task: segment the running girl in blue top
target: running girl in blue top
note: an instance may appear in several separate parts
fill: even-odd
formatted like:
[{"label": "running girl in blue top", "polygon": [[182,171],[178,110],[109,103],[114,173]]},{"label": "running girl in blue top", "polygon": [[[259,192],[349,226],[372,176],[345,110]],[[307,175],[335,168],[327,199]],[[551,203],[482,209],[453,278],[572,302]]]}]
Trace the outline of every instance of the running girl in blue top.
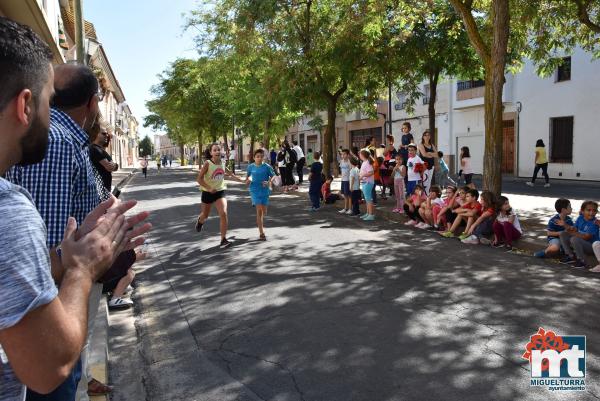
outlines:
[{"label": "running girl in blue top", "polygon": [[264,153],[263,149],[259,149],[254,152],[254,159],[255,163],[248,165],[246,183],[250,185],[249,189],[253,206],[255,206],[257,215],[256,219],[261,241],[266,241],[266,237],[264,233],[264,226],[263,221],[266,214],[272,187],[272,180],[275,175],[273,168],[268,163],[263,163],[264,157]]}]

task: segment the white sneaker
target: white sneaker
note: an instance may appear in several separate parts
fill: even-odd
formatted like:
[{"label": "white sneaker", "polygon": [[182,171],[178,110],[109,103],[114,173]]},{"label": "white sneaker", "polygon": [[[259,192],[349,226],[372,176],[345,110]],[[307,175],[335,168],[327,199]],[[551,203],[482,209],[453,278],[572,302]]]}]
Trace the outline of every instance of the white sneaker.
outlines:
[{"label": "white sneaker", "polygon": [[338,213],[343,214],[347,213],[347,210],[346,209],[342,209],[341,211],[340,209]]},{"label": "white sneaker", "polygon": [[404,224],[407,226],[414,226],[418,223],[414,220],[410,220]]},{"label": "white sneaker", "polygon": [[590,268],[590,272],[596,273],[600,273],[600,264],[595,267],[591,269]]},{"label": "white sneaker", "polygon": [[349,209],[344,213],[348,215],[354,214],[353,213],[351,209]]},{"label": "white sneaker", "polygon": [[528,181],[527,183],[526,181],[526,185],[531,186],[529,187],[534,187],[534,183]]},{"label": "white sneaker", "polygon": [[477,236],[473,235],[470,236],[462,240],[461,242],[465,244],[475,245],[479,244],[479,240]]},{"label": "white sneaker", "polygon": [[548,184],[547,182],[544,186],[545,188],[549,188],[550,186],[549,182]]},{"label": "white sneaker", "polygon": [[427,223],[421,222],[419,223],[414,227],[416,227],[420,229],[426,229],[430,227]]},{"label": "white sneaker", "polygon": [[109,309],[126,309],[132,306],[133,306],[133,302],[129,299],[117,298],[113,298],[109,301],[108,305]]}]

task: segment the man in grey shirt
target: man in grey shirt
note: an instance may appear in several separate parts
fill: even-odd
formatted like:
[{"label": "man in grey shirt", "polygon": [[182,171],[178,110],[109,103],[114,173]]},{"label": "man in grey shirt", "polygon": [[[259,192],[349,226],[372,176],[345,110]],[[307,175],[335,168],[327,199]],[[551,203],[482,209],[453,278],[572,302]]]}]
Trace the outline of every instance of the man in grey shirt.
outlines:
[{"label": "man in grey shirt", "polygon": [[[40,393],[50,393],[68,376],[77,360],[86,337],[88,297],[93,282],[103,275],[119,252],[140,242],[134,238],[149,230],[149,225],[136,226],[149,216],[144,212],[127,219],[122,215],[135,205],[135,201],[118,204],[114,197],[104,202],[88,215],[78,229],[74,218],[69,218],[63,240],[55,252],[49,253],[46,244],[46,228],[27,191],[0,178],[0,306],[0,401],[20,401],[24,399],[24,390],[26,386]],[[44,158],[48,141],[49,101],[53,94],[52,53],[46,44],[29,28],[0,16],[0,177],[14,164],[28,165],[37,163]],[[51,276],[51,268],[62,273],[58,276]]]}]

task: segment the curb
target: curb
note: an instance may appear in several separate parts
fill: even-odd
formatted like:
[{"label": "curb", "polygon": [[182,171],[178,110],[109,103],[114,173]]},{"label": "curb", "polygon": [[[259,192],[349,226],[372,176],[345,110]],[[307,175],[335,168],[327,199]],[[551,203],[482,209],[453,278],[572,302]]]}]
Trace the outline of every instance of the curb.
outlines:
[{"label": "curb", "polygon": [[[106,296],[103,294],[101,298],[99,307],[94,326],[94,332],[90,341],[90,355],[89,364],[92,377],[103,383],[107,383],[108,377],[108,368],[109,356],[108,339],[109,317]],[[89,401],[109,401],[109,395],[102,396],[90,396]]]}]

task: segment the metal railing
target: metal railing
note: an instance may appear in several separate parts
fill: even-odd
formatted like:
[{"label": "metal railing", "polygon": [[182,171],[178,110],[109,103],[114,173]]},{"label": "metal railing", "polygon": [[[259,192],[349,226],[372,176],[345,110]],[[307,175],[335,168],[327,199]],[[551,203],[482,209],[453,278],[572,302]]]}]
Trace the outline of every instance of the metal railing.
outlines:
[{"label": "metal railing", "polygon": [[474,88],[483,87],[485,86],[485,81],[483,80],[469,80],[467,81],[461,81],[457,82],[457,91],[461,91],[470,89]]}]

